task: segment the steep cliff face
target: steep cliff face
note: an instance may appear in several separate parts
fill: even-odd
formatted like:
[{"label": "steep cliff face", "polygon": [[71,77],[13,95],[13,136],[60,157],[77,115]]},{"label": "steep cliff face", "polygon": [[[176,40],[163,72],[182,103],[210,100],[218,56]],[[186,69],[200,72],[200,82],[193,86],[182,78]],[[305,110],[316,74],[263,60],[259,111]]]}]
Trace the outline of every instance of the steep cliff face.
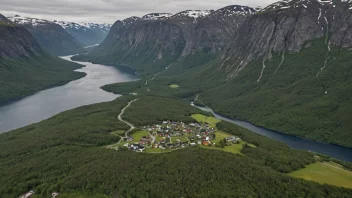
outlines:
[{"label": "steep cliff face", "polygon": [[16,16],[14,17],[9,17],[9,20],[20,25],[24,26],[35,38],[39,43],[44,48],[55,55],[67,55],[79,53],[83,51],[82,44],[77,41],[74,37],[67,32],[59,25],[49,21],[40,19],[24,17]]},{"label": "steep cliff face", "polygon": [[247,20],[241,27],[238,35],[228,47],[222,57],[222,62],[217,69],[224,69],[229,72],[228,77],[234,77],[250,63],[255,60],[261,59],[264,67],[266,61],[272,59],[273,56],[281,56],[284,61],[285,54],[291,54],[300,52],[305,47],[309,47],[311,41],[318,39],[323,39],[325,43],[327,54],[331,46],[335,46],[345,48],[352,47],[351,39],[352,33],[350,25],[351,21],[350,2],[333,1],[307,0],[288,0],[277,2],[265,8]]},{"label": "steep cliff face", "polygon": [[4,59],[7,58],[15,58],[26,57],[39,56],[43,52],[41,48],[37,42],[29,32],[24,28],[20,27],[14,23],[8,20],[5,16],[0,15],[0,58]]},{"label": "steep cliff face", "polygon": [[213,12],[206,16],[199,19],[197,24],[195,28],[195,33],[194,37],[189,40],[194,41],[193,46],[188,50],[186,49],[184,54],[189,54],[191,50],[193,53],[199,51],[203,51],[208,52],[215,53],[223,51],[230,41],[238,34],[239,28],[247,17],[257,12],[254,8],[246,7],[247,6],[231,5],[233,6],[228,6]]},{"label": "steep cliff face", "polygon": [[0,105],[13,100],[56,85],[61,85],[71,80],[84,76],[83,74],[74,72],[72,70],[79,68],[81,65],[71,63],[55,57],[51,55],[43,49],[32,35],[24,26],[11,22],[1,15],[0,16]]},{"label": "steep cliff face", "polygon": [[179,60],[187,56],[201,52],[215,54],[222,51],[236,33],[241,24],[247,17],[256,12],[256,10],[252,8],[240,6],[229,6],[216,11],[210,10],[203,11],[199,10],[187,10],[173,15],[166,13],[156,13],[148,14],[141,18],[134,17],[121,21],[117,21],[112,27],[108,36],[102,44],[88,54],[89,60],[108,63],[133,65],[135,67],[141,69],[149,68],[149,73],[159,71],[171,65],[174,61]]}]

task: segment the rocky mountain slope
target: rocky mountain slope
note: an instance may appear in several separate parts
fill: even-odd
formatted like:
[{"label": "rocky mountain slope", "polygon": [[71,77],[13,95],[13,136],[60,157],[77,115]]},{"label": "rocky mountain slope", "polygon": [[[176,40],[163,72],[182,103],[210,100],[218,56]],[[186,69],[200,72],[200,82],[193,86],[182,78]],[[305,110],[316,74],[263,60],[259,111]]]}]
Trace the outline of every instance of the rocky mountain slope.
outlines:
[{"label": "rocky mountain slope", "polygon": [[[230,72],[229,77],[235,76],[246,66],[254,60],[260,59],[264,62],[271,59],[276,54],[280,54],[283,58],[285,54],[299,53],[303,48],[309,47],[311,41],[317,39],[321,39],[325,41],[327,55],[329,53],[331,46],[335,46],[339,48],[347,48],[352,46],[351,34],[352,30],[349,24],[351,21],[351,6],[349,1],[293,0],[285,0],[274,3],[265,8],[257,14],[252,16],[250,20],[241,27],[241,30],[236,38],[228,47],[227,53],[223,57],[225,58],[221,67],[226,67]],[[231,64],[226,64],[227,60]]]},{"label": "rocky mountain slope", "polygon": [[61,26],[77,40],[85,46],[95,45],[96,44],[100,44],[106,37],[112,25],[108,24],[84,23],[79,23],[60,21],[55,21],[53,22]]},{"label": "rocky mountain slope", "polygon": [[33,18],[23,17],[17,15],[13,17],[8,17],[8,19],[15,23],[24,26],[34,36],[41,46],[47,50],[55,55],[66,55],[75,54],[83,51],[82,44],[77,41],[74,37],[67,32],[61,26],[49,21],[40,19]]},{"label": "rocky mountain slope", "polygon": [[133,65],[139,69],[144,70],[148,70],[152,73],[168,67],[174,61],[176,61],[183,57],[199,52],[203,52],[215,54],[224,49],[238,29],[239,25],[250,15],[257,11],[252,8],[240,6],[229,6],[214,12],[213,10],[206,11],[196,10],[189,10],[178,13],[174,15],[162,13],[154,13],[146,15],[142,18],[134,17],[126,19],[122,21],[118,21],[113,25],[109,34],[102,44],[88,55],[89,59],[95,61],[116,64],[124,64]]},{"label": "rocky mountain slope", "polygon": [[80,65],[74,64],[55,57],[46,52],[28,30],[23,26],[12,22],[0,14],[0,104],[2,104],[50,87],[63,84],[69,81],[83,76],[83,74],[71,71],[80,67]]},{"label": "rocky mountain slope", "polygon": [[[348,101],[352,88],[352,75],[350,65],[352,34],[351,26],[352,2],[343,0],[330,1],[316,0],[283,0],[270,5],[261,10],[240,6],[231,6],[215,11],[185,11],[172,16],[146,20],[135,18],[116,22],[107,38],[102,45],[87,55],[75,58],[115,64],[127,64],[137,69],[143,74],[152,76],[148,84],[148,90],[158,94],[172,94],[176,96],[189,97],[200,94],[199,98],[208,106],[227,116],[250,121],[258,125],[306,138],[352,147],[352,139],[350,133],[352,126],[348,119],[352,113],[352,107]],[[178,91],[170,91],[167,86],[172,83],[180,84]]]}]

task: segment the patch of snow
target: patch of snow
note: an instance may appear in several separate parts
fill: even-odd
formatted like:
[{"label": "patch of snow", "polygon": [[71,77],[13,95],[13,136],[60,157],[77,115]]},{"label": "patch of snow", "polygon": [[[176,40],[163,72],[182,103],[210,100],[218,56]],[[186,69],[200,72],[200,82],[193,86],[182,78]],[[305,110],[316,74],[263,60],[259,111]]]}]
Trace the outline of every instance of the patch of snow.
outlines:
[{"label": "patch of snow", "polygon": [[198,19],[196,18],[204,17],[208,15],[214,11],[211,10],[187,10],[176,14],[171,17],[174,18],[179,18],[186,17],[193,18]]},{"label": "patch of snow", "polygon": [[173,15],[170,13],[150,13],[152,14],[148,14],[142,17],[143,20],[152,20],[165,19],[170,17]]}]

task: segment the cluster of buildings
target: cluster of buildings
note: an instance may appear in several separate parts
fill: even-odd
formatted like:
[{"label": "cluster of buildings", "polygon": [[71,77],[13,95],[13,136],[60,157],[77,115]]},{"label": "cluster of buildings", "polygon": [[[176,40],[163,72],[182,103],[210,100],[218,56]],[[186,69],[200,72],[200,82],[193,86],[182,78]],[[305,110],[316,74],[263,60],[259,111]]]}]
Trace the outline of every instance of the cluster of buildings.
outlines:
[{"label": "cluster of buildings", "polygon": [[133,137],[128,137],[124,139],[128,143],[124,144],[124,147],[128,148],[129,150],[137,152],[141,152],[145,151],[146,148],[151,148],[151,146],[155,138],[149,135],[148,136],[144,136],[139,140],[136,143]]},{"label": "cluster of buildings", "polygon": [[[205,123],[190,123],[167,121],[163,121],[162,124],[147,125],[142,128],[143,131],[146,131],[150,134],[147,136],[143,136],[140,140],[136,140],[131,137],[124,138],[125,143],[124,146],[125,147],[132,151],[139,152],[143,152],[147,149],[151,149],[155,148],[162,149],[175,149],[184,148],[184,147],[201,145],[208,146],[210,145],[215,146],[214,140],[216,137],[216,129]],[[233,136],[224,139],[227,144],[237,144],[240,140],[240,138]]]}]

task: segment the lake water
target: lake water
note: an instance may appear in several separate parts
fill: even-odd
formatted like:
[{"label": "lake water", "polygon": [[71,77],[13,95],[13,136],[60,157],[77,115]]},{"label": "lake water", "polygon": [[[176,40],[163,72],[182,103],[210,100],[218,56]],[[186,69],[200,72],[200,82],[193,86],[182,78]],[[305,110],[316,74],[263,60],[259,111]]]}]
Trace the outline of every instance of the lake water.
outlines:
[{"label": "lake water", "polygon": [[311,141],[296,137],[288,135],[256,126],[248,122],[231,119],[225,117],[218,114],[214,112],[210,109],[204,107],[196,106],[201,110],[213,113],[215,117],[221,120],[227,121],[240,126],[249,130],[253,132],[284,143],[291,147],[296,149],[303,150],[311,151],[322,154],[325,154],[334,158],[346,161],[352,162],[352,148],[348,148],[340,146],[335,145],[327,144]]},{"label": "lake water", "polygon": [[[101,86],[119,82],[126,82],[138,80],[138,77],[130,73],[126,73],[112,66],[107,66],[83,62],[76,62],[86,66],[75,71],[87,73],[85,77],[62,86],[41,91],[35,94],[9,104],[5,106],[0,107],[0,133],[5,132],[25,126],[34,123],[41,121],[61,112],[81,106],[97,103],[111,101],[120,96],[113,94],[100,89]],[[71,56],[66,56],[62,58],[69,61]]]}]

